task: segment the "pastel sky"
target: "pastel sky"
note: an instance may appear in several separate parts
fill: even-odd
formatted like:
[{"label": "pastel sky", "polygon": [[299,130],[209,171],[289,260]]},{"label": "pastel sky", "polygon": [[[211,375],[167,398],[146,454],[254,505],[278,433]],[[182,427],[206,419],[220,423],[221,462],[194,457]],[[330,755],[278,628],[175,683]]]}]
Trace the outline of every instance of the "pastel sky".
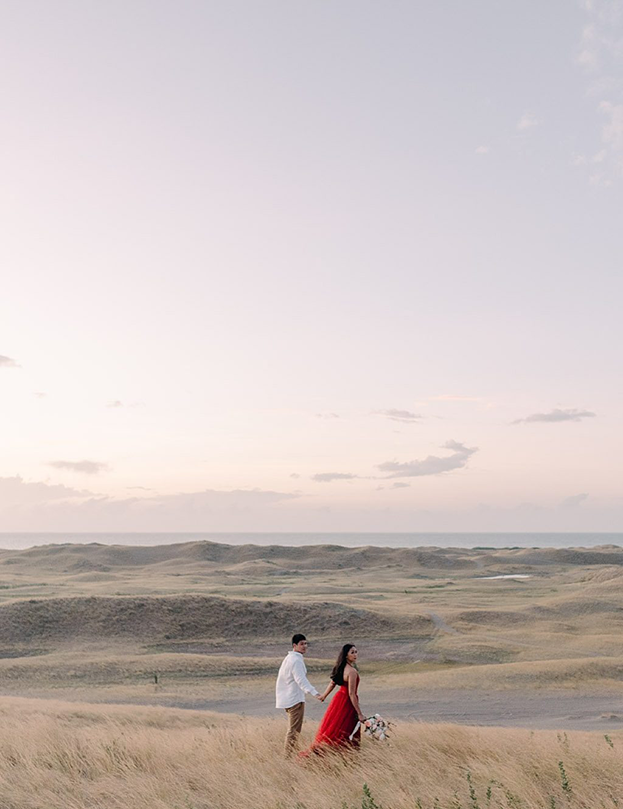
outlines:
[{"label": "pastel sky", "polygon": [[2,292],[0,296],[0,531],[81,531],[617,531],[623,526],[622,402],[623,1],[561,0],[414,2],[410,0],[263,0],[111,0],[107,2],[8,0],[0,5]]}]

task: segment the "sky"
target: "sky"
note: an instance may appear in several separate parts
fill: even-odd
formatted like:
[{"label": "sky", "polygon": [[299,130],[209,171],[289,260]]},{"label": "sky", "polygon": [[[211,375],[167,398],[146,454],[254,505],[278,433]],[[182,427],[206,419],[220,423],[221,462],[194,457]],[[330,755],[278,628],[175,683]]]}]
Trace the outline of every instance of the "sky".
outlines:
[{"label": "sky", "polygon": [[623,171],[623,0],[563,0],[411,2],[252,0],[112,0],[108,2],[5,0],[0,6],[0,222],[0,410],[0,531],[618,531],[623,524],[621,326]]}]

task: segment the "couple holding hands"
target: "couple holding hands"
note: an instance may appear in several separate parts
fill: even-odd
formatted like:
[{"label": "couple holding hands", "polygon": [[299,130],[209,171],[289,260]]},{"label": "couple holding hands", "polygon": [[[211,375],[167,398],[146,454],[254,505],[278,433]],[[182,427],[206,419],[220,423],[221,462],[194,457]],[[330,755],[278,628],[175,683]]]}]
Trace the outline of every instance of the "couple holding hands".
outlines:
[{"label": "couple holding hands", "polygon": [[329,704],[310,749],[299,755],[306,756],[313,752],[321,752],[323,747],[343,748],[359,746],[360,740],[360,725],[367,721],[360,707],[357,692],[360,679],[356,666],[358,652],[354,644],[346,644],[342,647],[331,673],[329,684],[321,695],[308,680],[304,657],[308,649],[308,642],[303,634],[297,633],[292,637],[292,649],[285,657],[279,670],[276,686],[276,707],[286,711],[289,723],[285,741],[285,754],[288,758],[294,752],[303,723],[306,692],[323,702],[337,686],[338,691]]}]

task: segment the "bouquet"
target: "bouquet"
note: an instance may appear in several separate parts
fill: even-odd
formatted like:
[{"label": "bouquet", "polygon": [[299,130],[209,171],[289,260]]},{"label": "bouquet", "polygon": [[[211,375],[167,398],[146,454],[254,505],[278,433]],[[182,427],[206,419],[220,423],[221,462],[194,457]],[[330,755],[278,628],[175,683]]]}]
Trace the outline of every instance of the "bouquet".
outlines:
[{"label": "bouquet", "polygon": [[363,723],[358,722],[350,738],[352,738],[360,726],[364,728],[364,733],[374,739],[382,741],[390,737],[388,731],[390,724],[388,721],[384,720],[380,714],[376,714],[366,719]]},{"label": "bouquet", "polygon": [[389,722],[383,719],[378,713],[367,719],[364,724],[364,733],[378,740],[385,740],[388,736]]}]

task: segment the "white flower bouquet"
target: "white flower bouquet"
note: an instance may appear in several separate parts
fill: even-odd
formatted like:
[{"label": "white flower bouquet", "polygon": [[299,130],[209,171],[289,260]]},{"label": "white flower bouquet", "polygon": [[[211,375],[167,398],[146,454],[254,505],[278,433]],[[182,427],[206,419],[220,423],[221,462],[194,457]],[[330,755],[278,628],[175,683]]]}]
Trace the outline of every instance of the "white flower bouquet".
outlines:
[{"label": "white flower bouquet", "polygon": [[388,738],[389,734],[388,731],[390,723],[383,719],[382,715],[376,714],[364,720],[366,721],[363,723],[364,733],[372,738],[382,741]]}]

